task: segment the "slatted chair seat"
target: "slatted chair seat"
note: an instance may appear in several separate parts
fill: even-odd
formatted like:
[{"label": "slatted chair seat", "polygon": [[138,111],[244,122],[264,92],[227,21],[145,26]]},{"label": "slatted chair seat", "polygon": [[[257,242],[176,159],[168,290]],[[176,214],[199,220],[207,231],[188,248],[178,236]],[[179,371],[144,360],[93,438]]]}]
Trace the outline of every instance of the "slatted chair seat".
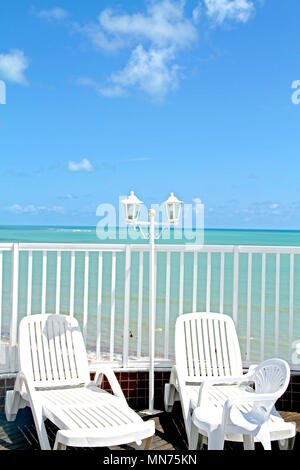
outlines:
[{"label": "slatted chair seat", "polygon": [[[44,423],[45,419],[50,419],[58,428],[54,449],[61,449],[67,446],[86,447],[108,447],[146,440],[146,448],[149,448],[155,429],[153,421],[144,422],[139,415],[129,408],[117,379],[110,368],[99,366],[94,381],[90,382],[90,377],[86,351],[82,335],[77,322],[74,318],[57,315],[35,315],[22,319],[19,330],[19,359],[20,371],[17,376],[14,390],[7,392],[5,406],[6,416],[9,421],[13,421],[16,417],[18,410],[27,406],[31,407],[41,447],[44,450],[49,450],[50,446]],[[103,376],[106,376],[112,390],[113,394],[100,389]]]},{"label": "slatted chair seat", "polygon": [[[188,441],[190,441],[192,415],[199,402],[202,384],[212,380],[220,383],[209,390],[207,405],[212,413],[223,408],[227,399],[232,398],[236,395],[241,393],[241,386],[249,391],[249,382],[254,366],[250,367],[248,374],[243,374],[242,360],[238,338],[233,320],[226,314],[206,313],[194,313],[181,315],[177,320],[175,330],[175,365],[172,370],[169,384],[165,385],[165,408],[167,412],[171,412],[175,401],[180,401],[182,409]],[[291,439],[290,446],[295,435],[295,423],[285,423],[274,408],[270,418],[271,440],[283,440]],[[229,441],[243,442],[243,436],[239,434],[230,434],[225,436]],[[287,443],[280,444],[286,448]]]},{"label": "slatted chair seat", "polygon": [[92,388],[75,388],[40,391],[39,395],[47,414],[52,413],[54,408],[57,407],[57,423],[54,423],[59,427],[66,427],[73,430],[85,428],[94,429],[98,429],[108,431],[111,427],[112,429],[117,425],[131,425],[141,421],[137,418],[137,414],[128,407],[124,409],[124,406],[120,408],[120,401],[118,397],[115,397],[105,391],[100,390],[96,387]]}]

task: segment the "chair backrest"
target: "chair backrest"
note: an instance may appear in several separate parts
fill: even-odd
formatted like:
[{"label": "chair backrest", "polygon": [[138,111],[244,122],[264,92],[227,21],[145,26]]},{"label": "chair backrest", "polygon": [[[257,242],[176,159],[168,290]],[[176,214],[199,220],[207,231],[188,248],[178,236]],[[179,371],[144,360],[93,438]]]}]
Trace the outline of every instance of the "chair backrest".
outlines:
[{"label": "chair backrest", "polygon": [[286,390],[288,386],[290,379],[290,368],[287,362],[283,360],[279,359],[270,359],[265,361],[256,367],[254,371],[253,377],[255,385],[255,391],[258,393],[262,393],[267,394],[271,393],[277,394],[277,399],[281,397]]},{"label": "chair backrest", "polygon": [[[262,395],[260,401],[254,402],[253,408],[248,412],[248,416],[243,414],[244,419],[248,419],[249,422],[253,423],[255,422],[260,423],[260,426],[267,422],[273,409],[278,399],[283,395],[287,388],[290,380],[290,369],[288,364],[284,361],[280,359],[271,359],[262,363],[254,369],[253,380],[255,384],[255,392]],[[272,401],[271,399],[265,400],[265,394],[269,394],[273,395]]]},{"label": "chair backrest", "polygon": [[33,383],[35,388],[51,388],[87,384],[89,381],[89,371],[86,350],[83,339],[77,320],[71,317],[62,315],[33,315],[21,319],[19,330],[19,367]]},{"label": "chair backrest", "polygon": [[184,376],[185,382],[195,382],[203,380],[208,377],[226,377],[241,376],[243,372],[240,348],[234,322],[229,316],[215,313],[193,313],[181,315],[177,320],[175,330],[175,346],[176,364],[179,375]]}]

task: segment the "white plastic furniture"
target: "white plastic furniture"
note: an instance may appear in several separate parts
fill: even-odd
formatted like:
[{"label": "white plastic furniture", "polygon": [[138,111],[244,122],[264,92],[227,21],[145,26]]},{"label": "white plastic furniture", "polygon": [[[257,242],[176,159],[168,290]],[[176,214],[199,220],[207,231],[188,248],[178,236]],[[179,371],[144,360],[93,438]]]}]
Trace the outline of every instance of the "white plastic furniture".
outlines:
[{"label": "white plastic furniture", "polygon": [[208,398],[210,388],[217,387],[218,382],[208,381],[203,383],[200,390],[198,407],[193,411],[189,450],[197,450],[199,434],[207,436],[208,440],[208,450],[224,450],[225,433],[232,434],[243,434],[244,448],[247,450],[254,450],[255,447],[254,440],[261,442],[265,450],[271,450],[271,440],[269,426],[269,419],[276,402],[283,394],[286,390],[288,386],[290,378],[290,370],[288,365],[285,361],[278,359],[271,359],[256,367],[251,377],[248,378],[247,382],[253,382],[256,389],[240,387],[237,395],[226,400],[223,407],[215,407]]},{"label": "white plastic furniture", "polygon": [[[68,446],[85,447],[98,447],[120,445],[137,441],[140,446],[142,439],[146,441],[145,448],[149,448],[155,430],[154,421],[145,422],[128,406],[120,386],[112,370],[103,366],[98,367],[93,383],[91,383],[86,351],[82,335],[76,319],[61,315],[33,315],[22,319],[19,329],[19,363],[20,371],[17,376],[14,391],[8,391],[6,395],[5,409],[7,421],[14,421],[19,409],[30,405],[33,416],[41,448],[48,451],[50,447],[44,423],[47,418],[58,427],[54,449],[64,449]],[[100,389],[102,377],[106,376],[113,392],[112,394]]]},{"label": "white plastic furniture", "polygon": [[[212,380],[219,383],[218,387],[209,388],[208,400],[214,407],[223,409],[224,405],[227,400],[240,394],[242,386],[247,387],[246,383],[252,376],[252,372],[255,366],[251,366],[247,374],[243,375],[241,354],[237,334],[233,320],[227,315],[215,313],[193,313],[181,315],[177,320],[175,330],[175,365],[172,370],[169,384],[165,386],[165,410],[171,413],[175,401],[180,401],[184,419],[187,437],[190,444],[191,432],[191,420],[193,412],[198,404],[201,385]],[[269,425],[271,440],[280,441],[281,448],[292,448],[295,434],[295,423],[286,423],[274,408],[269,419]],[[239,433],[226,433],[225,439],[230,441],[243,442],[243,436]],[[206,436],[201,442],[206,443]]]}]

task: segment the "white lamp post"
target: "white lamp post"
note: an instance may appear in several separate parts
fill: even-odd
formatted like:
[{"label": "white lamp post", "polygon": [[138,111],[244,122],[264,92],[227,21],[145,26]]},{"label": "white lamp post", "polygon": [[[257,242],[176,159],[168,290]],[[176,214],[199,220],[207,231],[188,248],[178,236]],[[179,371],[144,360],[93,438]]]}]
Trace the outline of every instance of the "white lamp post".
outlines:
[{"label": "white lamp post", "polygon": [[163,203],[165,210],[168,223],[161,223],[155,222],[155,210],[151,209],[148,211],[149,221],[139,221],[138,218],[141,206],[143,204],[135,195],[132,190],[130,194],[126,199],[122,201],[124,208],[125,216],[127,224],[140,227],[141,228],[146,226],[149,227],[149,236],[146,235],[142,229],[141,230],[144,237],[149,239],[150,248],[149,259],[149,409],[144,412],[151,416],[160,412],[154,409],[154,370],[155,348],[155,261],[155,227],[159,227],[174,226],[178,224],[180,218],[181,212],[182,201],[179,201],[172,192],[167,201]]}]

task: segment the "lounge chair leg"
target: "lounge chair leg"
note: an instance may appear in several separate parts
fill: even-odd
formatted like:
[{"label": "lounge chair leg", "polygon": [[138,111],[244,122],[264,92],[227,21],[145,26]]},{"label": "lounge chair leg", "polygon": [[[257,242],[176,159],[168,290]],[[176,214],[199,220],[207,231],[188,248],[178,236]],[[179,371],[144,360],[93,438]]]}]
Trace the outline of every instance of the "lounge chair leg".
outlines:
[{"label": "lounge chair leg", "polygon": [[200,434],[199,435],[199,436],[197,448],[199,450],[203,450],[204,446],[204,436]]},{"label": "lounge chair leg", "polygon": [[51,449],[44,421],[43,414],[42,406],[39,404],[35,403],[35,406],[33,403],[31,398],[30,402],[31,406],[31,409],[33,416],[38,437],[41,449],[42,450],[51,450]]},{"label": "lounge chair leg", "polygon": [[278,441],[278,446],[280,450],[293,450],[294,448],[295,441],[295,437],[291,438],[290,438],[283,440]]},{"label": "lounge chair leg", "polygon": [[145,441],[144,451],[145,450],[150,450],[152,443],[152,436],[148,438]]},{"label": "lounge chair leg", "polygon": [[59,451],[66,450],[67,446],[61,442],[60,441],[61,437],[60,432],[59,430],[56,435],[55,443],[53,449],[55,451]]},{"label": "lounge chair leg", "polygon": [[265,451],[266,450],[272,450],[271,443],[270,434],[267,428],[266,423],[264,423],[261,428],[259,432],[256,437],[261,443]]},{"label": "lounge chair leg", "polygon": [[255,445],[253,436],[249,435],[244,435],[243,438],[244,446],[244,450],[255,450]]},{"label": "lounge chair leg", "polygon": [[224,443],[225,439],[224,438],[224,434],[220,432],[221,431],[217,429],[217,430],[210,433],[208,437],[208,450],[223,450],[224,448]]},{"label": "lounge chair leg", "polygon": [[267,437],[261,438],[261,442],[264,448],[264,450],[272,450],[271,443],[271,442],[270,438],[266,436]]},{"label": "lounge chair leg", "polygon": [[164,400],[165,404],[165,408],[166,412],[172,412],[175,399],[175,393],[176,391],[174,385],[170,384],[166,384],[165,387]]},{"label": "lounge chair leg", "polygon": [[22,400],[19,392],[15,391],[9,391],[6,393],[5,406],[5,412],[7,421],[11,422],[15,421],[18,411],[20,407],[21,400]]},{"label": "lounge chair leg", "polygon": [[199,437],[199,433],[198,429],[192,421],[191,424],[190,434],[189,443],[189,450],[197,450]]},{"label": "lounge chair leg", "polygon": [[66,450],[67,447],[63,444],[59,443],[58,442],[57,449],[55,450],[60,451]]}]

